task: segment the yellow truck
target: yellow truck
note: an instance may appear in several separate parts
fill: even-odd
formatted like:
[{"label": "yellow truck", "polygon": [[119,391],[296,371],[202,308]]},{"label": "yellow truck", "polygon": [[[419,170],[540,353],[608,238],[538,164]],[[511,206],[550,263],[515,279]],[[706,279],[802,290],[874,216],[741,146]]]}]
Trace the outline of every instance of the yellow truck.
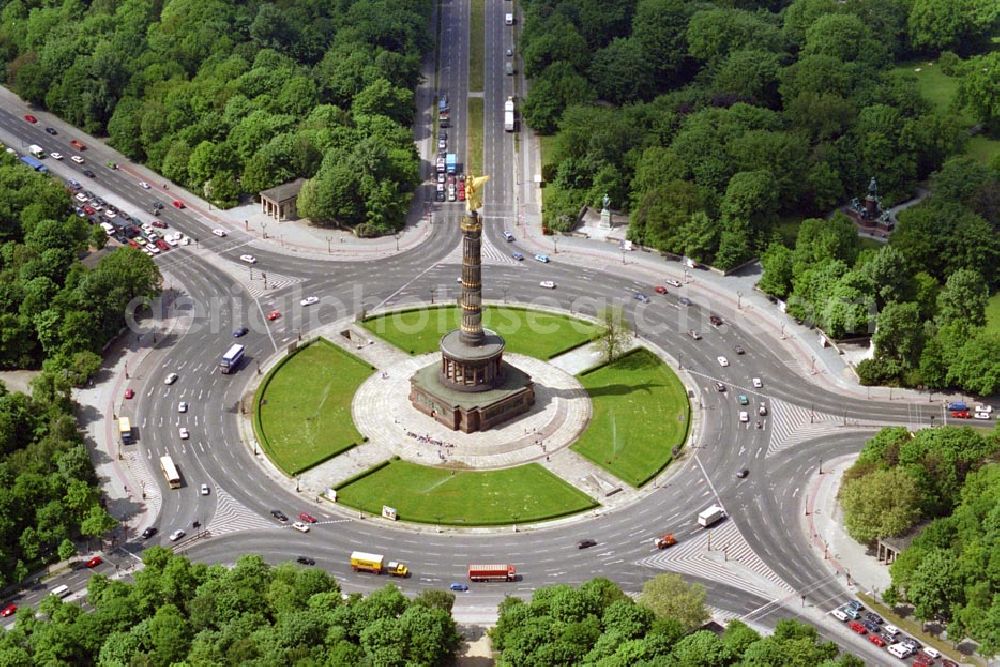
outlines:
[{"label": "yellow truck", "polygon": [[378,574],[386,572],[392,576],[399,577],[407,577],[409,574],[408,568],[403,564],[398,562],[390,562],[386,563],[383,555],[356,551],[351,553],[351,566],[354,571],[366,571]]}]

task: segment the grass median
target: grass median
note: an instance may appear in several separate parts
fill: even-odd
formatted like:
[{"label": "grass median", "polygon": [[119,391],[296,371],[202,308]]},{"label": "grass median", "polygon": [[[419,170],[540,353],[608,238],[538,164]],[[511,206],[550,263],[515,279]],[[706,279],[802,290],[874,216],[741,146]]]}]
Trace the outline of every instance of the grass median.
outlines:
[{"label": "grass median", "polygon": [[606,365],[578,376],[592,399],[593,416],[590,424],[572,449],[634,487],[640,487],[661,471],[672,460],[672,450],[685,442],[690,422],[690,408],[684,386],[676,375],[657,357],[645,349],[638,349]]},{"label": "grass median", "polygon": [[456,525],[502,525],[537,521],[577,513],[597,506],[593,499],[549,472],[540,464],[529,464],[496,471],[458,471],[421,465],[395,459],[387,465],[338,489],[338,503],[380,515],[384,504],[396,508],[400,519],[410,522]]},{"label": "grass median", "polygon": [[[483,309],[483,324],[485,328],[495,331],[505,338],[507,351],[547,360],[596,338],[600,331],[598,327],[588,322],[559,314],[515,308],[487,307]],[[457,307],[449,306],[391,313],[370,318],[362,324],[366,329],[408,353],[417,355],[438,351],[441,336],[460,325],[460,312]]]},{"label": "grass median", "polygon": [[464,173],[479,175],[483,174],[483,102],[483,97],[469,97],[467,101],[467,153]]},{"label": "grass median", "polygon": [[470,27],[468,88],[470,92],[482,92],[484,88],[485,54],[485,0],[472,0],[470,4]]},{"label": "grass median", "polygon": [[353,424],[351,410],[353,397],[358,387],[375,369],[326,340],[319,339],[300,350],[273,369],[258,389],[255,398],[254,428],[258,439],[271,460],[288,475],[295,475],[362,442],[362,437]]}]

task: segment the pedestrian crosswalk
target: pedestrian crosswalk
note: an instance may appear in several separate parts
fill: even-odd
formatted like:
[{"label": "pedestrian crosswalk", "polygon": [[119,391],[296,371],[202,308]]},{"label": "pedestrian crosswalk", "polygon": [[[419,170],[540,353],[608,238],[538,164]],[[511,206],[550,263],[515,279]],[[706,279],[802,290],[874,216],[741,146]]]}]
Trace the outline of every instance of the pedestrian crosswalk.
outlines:
[{"label": "pedestrian crosswalk", "polygon": [[215,536],[247,530],[270,528],[276,527],[274,523],[252,511],[221,488],[216,487],[215,491],[217,504],[216,511],[206,529],[211,536]]},{"label": "pedestrian crosswalk", "polygon": [[244,285],[251,297],[256,298],[277,292],[289,286],[297,284],[302,280],[299,278],[277,274],[270,272],[266,272],[267,279],[266,283],[266,287],[261,275],[255,272],[253,280],[243,280]]},{"label": "pedestrian crosswalk", "polygon": [[791,447],[804,443],[821,436],[836,433],[842,433],[846,430],[879,428],[881,424],[864,420],[849,419],[815,410],[809,407],[793,404],[779,400],[770,400],[770,437],[766,455],[771,456]]},{"label": "pedestrian crosswalk", "polygon": [[777,599],[795,591],[759,558],[742,536],[733,520],[727,520],[714,528],[698,533],[692,538],[681,541],[673,547],[658,551],[640,560],[637,564],[652,568],[671,571],[728,584],[768,600]]},{"label": "pedestrian crosswalk", "polygon": [[140,485],[136,495],[140,497],[145,505],[146,513],[151,516],[155,516],[159,513],[162,501],[157,478],[152,471],[151,466],[144,462],[138,448],[133,447],[122,447],[122,457],[130,471],[132,479],[139,481]]}]

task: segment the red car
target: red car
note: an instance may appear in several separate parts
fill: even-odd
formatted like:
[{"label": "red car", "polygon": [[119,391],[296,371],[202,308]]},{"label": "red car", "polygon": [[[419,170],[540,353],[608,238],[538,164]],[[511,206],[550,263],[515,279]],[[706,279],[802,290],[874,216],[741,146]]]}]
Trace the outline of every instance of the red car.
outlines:
[{"label": "red car", "polygon": [[127,399],[132,399],[134,396],[134,392],[132,388],[127,388],[124,395],[126,400]]},{"label": "red car", "polygon": [[659,285],[657,285],[654,289],[655,293],[660,294],[666,294],[669,292],[668,291],[665,286]]},{"label": "red car", "polygon": [[275,310],[268,313],[266,317],[268,321],[275,321],[281,317],[280,311]]},{"label": "red car", "polygon": [[912,667],[931,667],[933,664],[933,658],[926,656],[922,655],[918,655],[912,664]]},{"label": "red car", "polygon": [[70,141],[70,145],[77,149],[81,151],[86,150],[86,145],[81,142],[75,139]]},{"label": "red car", "polygon": [[10,603],[0,610],[0,617],[8,617],[14,614],[18,610],[17,606],[13,603]]},{"label": "red car", "polygon": [[853,621],[848,624],[848,626],[851,630],[857,633],[862,635],[867,633],[867,629],[860,623],[856,621]]},{"label": "red car", "polygon": [[160,249],[161,251],[165,252],[171,249],[170,245],[166,243],[163,239],[157,239],[155,242],[156,247]]},{"label": "red car", "polygon": [[151,225],[155,228],[164,229],[168,229],[168,223],[158,220],[152,220]]},{"label": "red car", "polygon": [[457,190],[457,197],[458,201],[465,201],[466,196],[465,193],[465,189],[464,185],[460,184]]},{"label": "red car", "polygon": [[24,114],[24,119],[28,122],[32,124],[36,124],[38,121],[36,117],[30,114],[26,114],[25,116]]},{"label": "red car", "polygon": [[967,409],[962,411],[951,411],[950,416],[954,418],[967,419],[971,418],[971,414]]},{"label": "red car", "polygon": [[96,211],[92,206],[86,205],[83,208],[84,213],[89,216],[95,215]]},{"label": "red car", "polygon": [[172,203],[173,206],[178,209],[184,209],[185,205],[182,201],[178,200],[173,200]]},{"label": "red car", "polygon": [[85,563],[86,568],[93,568],[98,566],[103,563],[103,559],[99,556],[94,556]]},{"label": "red car", "polygon": [[306,512],[301,512],[298,516],[299,519],[307,523],[317,523],[317,519],[312,516]]},{"label": "red car", "polygon": [[870,642],[879,647],[886,647],[886,642],[880,635],[876,634],[869,634],[867,638]]}]

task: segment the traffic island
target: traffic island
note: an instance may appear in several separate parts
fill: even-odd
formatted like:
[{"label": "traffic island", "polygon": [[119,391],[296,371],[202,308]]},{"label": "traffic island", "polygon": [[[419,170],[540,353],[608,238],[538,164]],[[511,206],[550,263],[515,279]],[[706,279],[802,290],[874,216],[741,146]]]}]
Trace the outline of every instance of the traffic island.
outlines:
[{"label": "traffic island", "polygon": [[505,525],[532,522],[570,515],[597,507],[597,502],[536,463],[495,471],[463,471],[415,464],[407,461],[395,460],[371,473],[349,482],[337,490],[337,502],[380,516],[384,506],[391,506],[398,512],[398,519],[417,523],[466,526]]},{"label": "traffic island", "polygon": [[253,402],[253,424],[256,438],[270,459],[287,475],[294,476],[363,442],[363,437],[355,427],[351,418],[351,402],[358,388],[376,369],[325,339],[317,339],[279,361],[268,373],[255,392]]}]

